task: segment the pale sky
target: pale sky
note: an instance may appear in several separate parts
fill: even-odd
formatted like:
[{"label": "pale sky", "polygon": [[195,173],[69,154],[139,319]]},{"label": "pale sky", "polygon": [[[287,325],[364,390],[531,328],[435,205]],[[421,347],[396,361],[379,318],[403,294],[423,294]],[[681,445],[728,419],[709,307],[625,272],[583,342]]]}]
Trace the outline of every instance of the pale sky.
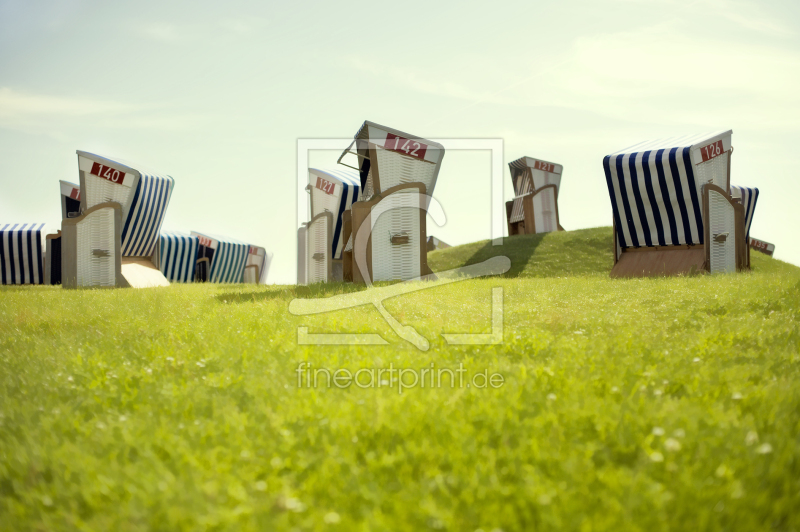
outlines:
[{"label": "pale sky", "polygon": [[[800,183],[800,2],[627,0],[607,1],[288,3],[195,1],[181,2],[7,1],[0,2],[0,222],[60,222],[59,179],[78,181],[76,149],[137,162],[173,176],[176,182],[164,228],[222,234],[259,245],[274,253],[269,282],[294,283],[296,252],[296,147],[298,138],[351,138],[365,119],[427,138],[502,138],[505,146],[504,177],[507,200],[514,196],[505,163],[525,154],[564,165],[559,201],[561,223],[567,230],[611,224],[611,208],[602,167],[603,156],[644,140],[733,128],[732,184],[758,187],[761,192],[750,235],[776,244],[776,257],[800,265]],[[448,225],[430,231],[447,243],[458,244],[489,238],[489,152],[447,152],[434,195],[447,212]],[[334,166],[338,153],[324,151],[311,156],[315,166]]]}]

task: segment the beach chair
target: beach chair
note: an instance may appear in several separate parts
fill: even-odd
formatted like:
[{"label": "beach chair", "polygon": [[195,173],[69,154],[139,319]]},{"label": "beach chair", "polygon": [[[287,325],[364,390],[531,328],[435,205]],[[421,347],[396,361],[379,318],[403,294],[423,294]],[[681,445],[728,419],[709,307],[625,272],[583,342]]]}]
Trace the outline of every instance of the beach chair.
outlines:
[{"label": "beach chair", "polygon": [[174,185],[173,177],[147,170],[139,165],[77,150],[80,181],[80,212],[78,216],[70,215],[62,220],[62,283],[65,288],[101,286],[136,287],[167,286],[169,282],[153,262],[153,255],[159,242],[159,233]]},{"label": "beach chair", "polygon": [[80,186],[76,184],[62,180],[60,180],[61,203],[62,211],[62,219],[63,219],[80,214],[81,202]]},{"label": "beach chair", "polygon": [[[342,160],[349,152],[357,157],[359,167],[350,167],[358,170],[361,184],[360,200],[351,206],[351,220],[352,230],[344,250],[357,264],[359,256],[367,256],[366,272],[352,263],[352,277],[355,282],[410,279],[431,273],[427,265],[426,200],[422,196],[433,194],[444,154],[444,147],[439,143],[370,122],[366,120],[356,134],[352,143],[340,156],[338,162],[347,166]],[[363,223],[368,223],[371,230],[369,238],[364,243],[355,238]],[[415,194],[411,200],[406,194]],[[348,265],[342,265],[346,274]]]},{"label": "beach chair", "polygon": [[191,235],[198,238],[199,243],[196,262],[196,280],[202,282],[225,283],[243,283],[244,270],[248,257],[250,245],[237,240],[222,236],[192,231]]},{"label": "beach chair", "polygon": [[266,284],[269,268],[273,254],[268,252],[262,247],[250,245],[248,255],[243,274],[243,282],[250,284]]},{"label": "beach chair", "polygon": [[731,130],[717,133],[680,137],[644,142],[605,157],[603,163],[614,219],[614,264],[611,277],[632,277],[686,274],[703,271],[714,273],[732,272],[745,267],[744,238],[744,210],[741,204],[730,196]]},{"label": "beach chair", "polygon": [[[352,204],[358,199],[361,188],[360,178],[358,172],[346,169],[325,169],[309,168],[309,182],[306,188],[310,196],[310,211],[312,219],[322,213],[327,212],[332,213],[331,242],[319,237],[326,231],[319,232],[316,228],[313,235],[306,233],[308,240],[306,244],[306,249],[314,248],[310,252],[312,256],[317,252],[332,253],[329,258],[331,275],[323,281],[333,280],[338,281],[343,280],[343,272],[342,257],[345,244],[343,240],[343,229],[345,221],[345,213],[349,212]],[[317,272],[327,271],[327,267],[322,269],[314,267],[312,269]],[[312,247],[320,245],[319,249]],[[323,224],[328,222],[319,221]]]},{"label": "beach chair", "polygon": [[154,262],[168,281],[172,282],[189,283],[194,282],[196,272],[199,241],[197,237],[187,233],[171,231],[161,233],[157,250],[154,256]]},{"label": "beach chair", "polygon": [[43,243],[45,232],[45,223],[32,223],[14,224],[0,224],[0,281],[5,285],[41,284],[45,282]]},{"label": "beach chair", "polygon": [[509,235],[543,233],[564,230],[560,223],[558,207],[558,197],[561,178],[563,171],[562,165],[528,157],[524,157],[508,163],[516,198],[506,203],[507,222]]}]

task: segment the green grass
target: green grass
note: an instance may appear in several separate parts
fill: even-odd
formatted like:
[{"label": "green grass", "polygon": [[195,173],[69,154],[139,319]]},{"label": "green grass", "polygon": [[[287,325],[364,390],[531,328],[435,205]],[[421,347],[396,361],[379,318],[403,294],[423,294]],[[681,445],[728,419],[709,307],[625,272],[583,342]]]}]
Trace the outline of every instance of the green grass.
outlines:
[{"label": "green grass", "polygon": [[[725,276],[616,280],[606,277],[611,264],[609,228],[514,239],[495,249],[480,243],[430,254],[435,271],[503,252],[513,259],[508,278],[465,281],[388,300],[385,307],[405,325],[413,325],[432,342],[426,353],[397,338],[373,307],[364,307],[305,318],[286,311],[295,294],[322,296],[347,290],[341,285],[309,288],[195,285],[146,290],[69,291],[46,287],[0,289],[0,526],[4,530],[506,530],[799,530],[800,516],[800,269],[754,252],[752,273]],[[505,377],[501,388],[408,388],[400,395],[396,381],[391,388],[298,388],[295,370],[302,360],[318,368],[457,368],[461,362],[470,376],[485,369]],[[504,344],[491,346],[447,346],[441,332],[489,332],[492,288],[504,290]],[[296,326],[315,332],[378,332],[390,346],[298,346]]]}]

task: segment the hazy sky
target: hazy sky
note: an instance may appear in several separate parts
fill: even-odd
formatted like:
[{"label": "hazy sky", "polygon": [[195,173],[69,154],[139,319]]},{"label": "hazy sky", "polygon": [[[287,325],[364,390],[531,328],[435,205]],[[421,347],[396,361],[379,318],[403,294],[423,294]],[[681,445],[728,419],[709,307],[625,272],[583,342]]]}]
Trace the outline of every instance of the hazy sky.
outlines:
[{"label": "hazy sky", "polygon": [[[503,138],[506,162],[526,154],[565,165],[559,202],[562,226],[572,229],[611,224],[611,210],[602,167],[603,156],[642,140],[733,128],[732,184],[755,186],[762,190],[750,235],[776,244],[776,257],[800,265],[800,183],[800,2],[698,1],[375,2],[363,3],[168,2],[18,1],[0,0],[0,222],[60,222],[58,179],[78,181],[76,148],[138,162],[174,176],[176,183],[164,228],[219,233],[263,246],[275,253],[270,282],[295,282],[296,229],[295,194],[297,138],[350,138],[365,118],[427,138]],[[435,193],[448,215],[448,225],[431,231],[448,243],[458,244],[489,237],[489,152],[447,152]],[[314,165],[335,166],[337,153],[313,154]],[[506,198],[514,196],[506,168]]]}]

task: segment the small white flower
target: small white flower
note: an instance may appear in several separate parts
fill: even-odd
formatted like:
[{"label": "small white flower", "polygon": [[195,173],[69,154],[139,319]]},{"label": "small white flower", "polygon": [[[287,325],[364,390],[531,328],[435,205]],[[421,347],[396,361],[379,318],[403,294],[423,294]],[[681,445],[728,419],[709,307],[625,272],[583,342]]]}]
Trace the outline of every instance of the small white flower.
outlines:
[{"label": "small white flower", "polygon": [[551,393],[547,395],[547,400],[550,401],[554,401],[558,398],[557,397],[555,394]]},{"label": "small white flower", "polygon": [[653,392],[655,396],[661,396],[663,392],[660,390],[656,390]]},{"label": "small white flower", "polygon": [[759,438],[757,432],[753,431],[749,431],[746,436],[745,441],[746,445],[750,446],[758,442]]},{"label": "small white flower", "polygon": [[305,509],[305,505],[299,500],[293,497],[290,497],[285,500],[284,505],[288,510],[295,512],[303,512]]},{"label": "small white flower", "polygon": [[761,445],[756,449],[756,453],[761,454],[768,454],[772,452],[772,447],[769,443],[765,443]]},{"label": "small white flower", "polygon": [[684,438],[686,435],[685,430],[679,428],[674,431],[673,434],[676,438]]},{"label": "small white flower", "polygon": [[255,483],[255,489],[258,491],[266,491],[267,487],[267,483],[265,481],[261,480]]},{"label": "small white flower", "polygon": [[668,438],[664,443],[664,447],[667,451],[672,452],[678,452],[681,448],[681,443],[677,440],[672,438]]},{"label": "small white flower", "polygon": [[658,436],[662,436],[665,434],[665,430],[663,428],[659,427],[653,427],[652,432],[653,435]]},{"label": "small white flower", "polygon": [[701,361],[702,360],[698,357],[695,357],[693,360],[694,363],[697,363]]},{"label": "small white flower", "polygon": [[323,519],[326,524],[335,524],[339,523],[341,519],[338,513],[331,511],[333,512],[327,512],[323,518]]},{"label": "small white flower", "polygon": [[204,368],[205,366],[205,364],[203,362],[199,361],[195,363],[197,364],[196,365],[201,368]]},{"label": "small white flower", "polygon": [[731,397],[732,397],[733,400],[741,400],[743,396],[742,395],[740,392],[734,392]]},{"label": "small white flower", "polygon": [[662,454],[661,453],[656,451],[656,452],[651,453],[650,456],[651,461],[656,462],[663,462],[664,458]]},{"label": "small white flower", "polygon": [[619,388],[617,386],[613,386],[611,389],[611,393],[613,393],[615,394],[619,392]]},{"label": "small white flower", "polygon": [[74,377],[70,376],[66,379],[70,382],[73,382],[73,378]]},{"label": "small white flower", "polygon": [[44,506],[48,506],[48,507],[53,505],[53,503],[52,499],[48,496],[44,496],[42,499],[42,502]]},{"label": "small white flower", "polygon": [[548,505],[550,504],[552,500],[550,496],[546,494],[542,494],[538,496],[537,501],[540,505]]},{"label": "small white flower", "polygon": [[125,422],[127,419],[127,417],[123,415],[119,416],[119,421],[121,422]]}]

